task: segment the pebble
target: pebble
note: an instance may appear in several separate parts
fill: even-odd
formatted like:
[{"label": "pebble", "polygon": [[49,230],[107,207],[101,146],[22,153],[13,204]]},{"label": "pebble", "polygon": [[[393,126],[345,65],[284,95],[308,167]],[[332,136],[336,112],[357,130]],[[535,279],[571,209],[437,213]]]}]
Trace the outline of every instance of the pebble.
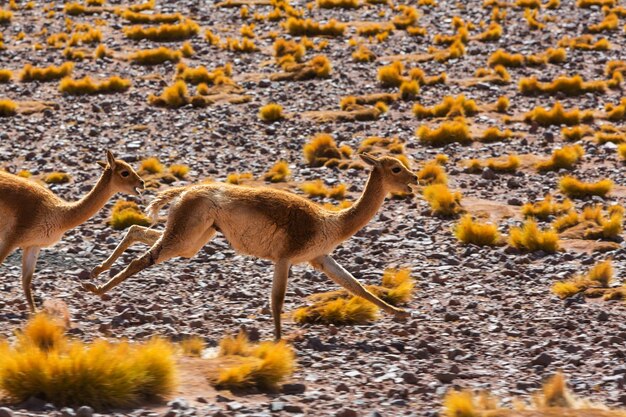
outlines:
[{"label": "pebble", "polygon": [[6,407],[0,407],[0,417],[14,417],[14,414],[12,410]]},{"label": "pebble", "polygon": [[76,417],[92,417],[94,413],[94,411],[91,407],[87,406],[81,406],[76,412]]}]

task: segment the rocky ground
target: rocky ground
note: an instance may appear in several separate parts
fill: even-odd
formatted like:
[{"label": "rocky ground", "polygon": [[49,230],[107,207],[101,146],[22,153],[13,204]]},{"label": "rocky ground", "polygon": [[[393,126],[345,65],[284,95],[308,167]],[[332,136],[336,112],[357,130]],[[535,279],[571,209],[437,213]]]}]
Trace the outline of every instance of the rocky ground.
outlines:
[{"label": "rocky ground", "polygon": [[[455,220],[430,216],[427,203],[420,196],[388,200],[373,221],[334,252],[335,259],[364,283],[378,283],[384,268],[409,267],[418,285],[408,321],[397,321],[385,315],[372,325],[337,327],[318,325],[299,327],[285,315],[285,333],[301,333],[294,343],[299,367],[283,393],[246,395],[181,392],[171,415],[246,415],[429,416],[439,415],[444,394],[452,388],[486,389],[503,398],[528,397],[549,376],[562,369],[576,393],[613,406],[626,405],[625,378],[626,311],[623,301],[560,300],[549,291],[552,284],[612,255],[619,285],[626,266],[624,246],[609,253],[573,251],[521,254],[505,249],[462,246],[450,232]],[[301,147],[317,132],[327,132],[354,149],[368,136],[399,137],[416,169],[439,152],[449,156],[450,189],[459,189],[464,196],[515,207],[556,191],[560,173],[539,174],[530,168],[514,174],[469,174],[458,164],[462,160],[518,153],[546,156],[564,143],[558,127],[539,128],[520,123],[508,126],[522,136],[501,143],[433,148],[420,145],[414,132],[422,123],[411,114],[412,102],[392,102],[389,113],[372,122],[318,124],[300,116],[303,111],[336,110],[341,96],[387,91],[376,82],[376,69],[389,61],[355,63],[348,44],[353,28],[342,38],[331,38],[324,53],[334,67],[329,79],[295,82],[246,81],[246,75],[277,72],[271,53],[272,40],[262,36],[270,30],[281,30],[278,22],[256,22],[258,53],[244,54],[212,48],[200,35],[190,40],[197,54],[184,61],[190,66],[204,65],[211,69],[231,61],[234,76],[253,99],[247,104],[170,110],[148,106],[148,93],[159,93],[174,73],[173,65],[133,66],[119,59],[77,61],[73,77],[122,75],[134,82],[128,93],[79,97],[60,95],[57,82],[0,84],[0,97],[20,101],[54,101],[59,109],[0,119],[0,162],[8,171],[30,170],[35,176],[56,170],[71,173],[71,183],[49,187],[68,201],[81,197],[97,180],[105,148],[136,166],[142,158],[156,156],[167,165],[178,163],[190,165],[189,183],[209,178],[223,181],[230,172],[251,172],[258,178],[278,159],[289,160],[294,184],[320,178],[330,185],[340,182],[349,185],[348,200],[356,200],[368,177],[365,171],[307,167]],[[34,282],[36,301],[61,298],[69,307],[75,336],[87,340],[102,337],[142,340],[158,334],[177,340],[199,334],[213,347],[225,333],[243,328],[257,330],[262,339],[272,338],[272,326],[269,304],[272,264],[236,254],[219,235],[192,260],[174,259],[133,277],[101,299],[81,291],[79,283],[91,268],[107,257],[124,235],[105,224],[117,196],[92,220],[67,233],[61,242],[41,254]],[[565,64],[509,69],[513,82],[502,86],[483,82],[470,87],[457,82],[423,87],[417,100],[426,106],[439,102],[443,96],[464,94],[480,103],[490,103],[503,94],[510,98],[512,115],[561,100],[565,106],[602,110],[604,102],[618,103],[622,90],[573,97],[523,96],[517,91],[517,80],[534,74],[546,82],[557,76],[580,74],[586,79],[603,79],[606,61],[624,58],[623,18],[618,31],[599,34],[614,44],[609,51],[569,50]],[[584,34],[588,25],[602,20],[601,8],[581,9],[566,0],[555,10],[540,10],[540,16],[553,18],[542,31],[529,31],[522,9],[508,8],[502,38],[493,42],[469,42],[465,56],[446,62],[407,63],[408,68],[420,65],[430,76],[446,71],[450,80],[468,79],[498,47],[525,54],[543,52],[563,37]],[[56,17],[46,19],[40,2],[31,10],[16,11],[11,24],[0,26],[6,48],[0,51],[0,67],[17,71],[28,63],[39,66],[63,63],[60,49],[33,50],[32,45],[45,39],[38,32],[56,33],[64,28],[62,4],[55,5]],[[419,25],[429,28],[426,38],[409,37],[404,31],[394,31],[384,43],[367,42],[378,56],[426,52],[436,33],[452,34],[451,17],[459,16],[476,24],[490,19],[491,11],[479,2],[439,1],[437,8],[421,7]],[[28,318],[20,282],[20,251],[4,261],[0,303],[1,336],[10,337]],[[215,33],[239,37],[239,8],[218,8],[210,2],[156,2],[159,12],[181,12]],[[623,187],[625,170],[612,145],[601,145],[582,140],[586,162],[575,170],[575,176],[589,181],[607,177]],[[305,303],[308,295],[337,288],[331,281],[304,264],[293,267],[285,307],[286,314]],[[316,20],[388,21],[395,13],[385,4],[351,10],[314,8],[306,14]],[[126,23],[112,14],[74,17],[81,23],[103,18],[103,43],[120,54],[156,44],[126,40],[120,30]],[[257,118],[259,107],[270,102],[279,102],[291,116],[286,120],[266,125]],[[505,127],[499,115],[481,114],[471,119],[475,125]],[[144,250],[140,246],[127,252],[115,266],[113,274]],[[606,199],[593,199],[600,203],[624,203],[618,189]],[[122,411],[130,416],[164,412],[164,408]],[[520,221],[519,217],[498,220],[502,232]],[[250,12],[268,13],[269,6],[251,5]],[[155,191],[134,200],[144,207]],[[17,415],[50,413],[19,410]],[[22,41],[14,38],[21,30],[27,35]],[[304,1],[291,3],[304,9]]]}]

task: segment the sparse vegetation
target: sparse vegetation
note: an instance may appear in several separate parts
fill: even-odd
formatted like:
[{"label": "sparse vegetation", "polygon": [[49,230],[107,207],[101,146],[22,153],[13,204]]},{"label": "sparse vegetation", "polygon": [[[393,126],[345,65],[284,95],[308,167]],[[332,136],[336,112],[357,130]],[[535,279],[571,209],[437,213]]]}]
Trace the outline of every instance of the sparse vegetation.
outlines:
[{"label": "sparse vegetation", "polygon": [[161,397],[170,393],[174,387],[174,371],[173,348],[165,341],[156,339],[140,344],[131,344],[127,342],[111,343],[104,340],[97,340],[89,344],[69,339],[62,334],[62,329],[50,319],[44,316],[37,316],[29,323],[14,345],[0,342],[0,387],[8,400],[20,403],[34,396],[59,407],[80,404],[100,409],[112,407],[128,407],[143,400]]},{"label": "sparse vegetation", "polygon": [[509,230],[509,245],[520,250],[525,251],[532,252],[540,250],[549,253],[553,253],[559,250],[559,236],[555,231],[549,230],[543,231],[539,229],[536,222],[531,219],[527,219],[521,227],[514,227]]},{"label": "sparse vegetation", "polygon": [[133,26],[124,28],[123,32],[127,38],[134,40],[140,40],[145,39],[158,42],[172,42],[185,40],[196,36],[199,32],[199,27],[195,22],[188,20],[175,24],[164,24],[157,27],[151,27]]},{"label": "sparse vegetation", "polygon": [[338,147],[332,136],[320,133],[316,135],[304,146],[303,150],[305,159],[310,166],[315,167],[331,164],[342,159],[348,159],[353,151],[347,146]]},{"label": "sparse vegetation", "polygon": [[477,114],[479,111],[478,107],[475,101],[471,99],[466,99],[464,95],[460,95],[456,97],[446,96],[442,101],[442,102],[431,107],[425,107],[418,103],[414,105],[413,112],[417,118],[422,119],[426,118],[443,117],[471,116]]},{"label": "sparse vegetation", "polygon": [[529,217],[534,217],[541,220],[546,220],[551,216],[561,215],[562,214],[568,212],[574,207],[570,200],[566,199],[561,203],[555,202],[551,194],[547,194],[542,201],[534,203],[527,203],[523,205],[521,211],[524,216]]},{"label": "sparse vegetation", "polygon": [[565,281],[556,282],[552,287],[552,292],[560,298],[563,299],[573,296],[590,288],[596,287],[607,288],[610,284],[613,278],[613,269],[611,259],[598,263],[591,268],[586,275],[577,275]]},{"label": "sparse vegetation", "polygon": [[140,50],[130,54],[128,58],[132,63],[144,65],[157,65],[166,62],[179,62],[182,57],[182,52],[177,50],[173,50],[166,47],[159,47],[159,48],[144,50]]},{"label": "sparse vegetation", "polygon": [[133,225],[147,226],[151,226],[151,221],[139,208],[137,204],[131,201],[118,200],[113,207],[111,211],[111,216],[109,220],[109,225],[116,230],[123,230]]},{"label": "sparse vegetation", "polygon": [[267,122],[272,122],[280,120],[284,118],[283,112],[282,111],[283,109],[281,105],[276,103],[270,103],[260,108],[259,113],[259,117],[262,121]]},{"label": "sparse vegetation", "polygon": [[19,76],[20,81],[25,82],[40,81],[44,82],[58,80],[70,75],[74,67],[74,64],[70,62],[66,62],[60,66],[54,66],[54,65],[44,68],[40,68],[34,67],[30,64],[26,64],[20,73]]},{"label": "sparse vegetation", "polygon": [[584,154],[584,150],[581,145],[575,144],[577,145],[565,146],[554,151],[550,159],[537,163],[536,167],[538,171],[551,171],[563,169],[570,170],[574,169],[575,165],[579,163]]},{"label": "sparse vegetation", "polygon": [[330,36],[332,37],[343,36],[347,26],[332,19],[325,24],[321,24],[310,19],[302,19],[295,17],[289,17],[285,23],[285,27],[289,34],[296,36]]},{"label": "sparse vegetation", "polygon": [[582,77],[578,75],[571,77],[559,76],[551,83],[542,83],[538,81],[536,77],[526,78],[522,78],[519,83],[519,90],[524,94],[534,94],[536,93],[551,94],[561,93],[570,96],[576,96],[591,92],[592,93],[604,93],[608,87],[605,81],[584,81]]},{"label": "sparse vegetation", "polygon": [[500,240],[500,236],[496,225],[488,223],[481,223],[474,221],[471,215],[467,214],[461,218],[460,222],[454,227],[454,233],[458,240],[466,244],[472,244],[480,246],[493,246],[498,244]]},{"label": "sparse vegetation", "polygon": [[13,116],[17,114],[18,106],[15,102],[9,99],[0,99],[0,117],[6,117]]},{"label": "sparse vegetation", "polygon": [[293,350],[285,341],[273,342],[262,342],[258,344],[251,344],[244,333],[240,333],[237,337],[226,337],[220,341],[220,349],[216,364],[216,370],[209,375],[209,380],[217,387],[221,389],[239,389],[253,387],[266,390],[275,389],[278,383],[292,374],[295,367],[295,355]]},{"label": "sparse vegetation", "polygon": [[417,173],[418,179],[420,184],[424,185],[435,184],[447,184],[447,176],[444,169],[436,162],[430,162],[425,164],[423,168]]},{"label": "sparse vegetation", "polygon": [[606,179],[593,183],[582,182],[571,176],[564,176],[559,183],[559,188],[563,193],[572,198],[580,198],[590,196],[599,196],[604,197],[610,192],[613,186],[613,181]]},{"label": "sparse vegetation", "polygon": [[594,117],[592,111],[581,111],[577,108],[568,111],[564,109],[561,103],[557,101],[551,109],[547,109],[542,107],[537,107],[531,111],[525,114],[524,119],[527,123],[536,123],[541,126],[560,125],[565,125],[570,126],[593,121]]},{"label": "sparse vegetation", "polygon": [[417,131],[417,135],[420,141],[424,144],[432,146],[442,146],[456,142],[462,144],[468,144],[472,142],[468,126],[464,121],[458,121],[445,122],[441,123],[438,128],[432,129],[426,125],[420,126]]},{"label": "sparse vegetation", "polygon": [[274,183],[281,182],[285,182],[291,174],[287,161],[281,160],[274,164],[264,175],[264,180]]},{"label": "sparse vegetation", "polygon": [[69,182],[71,178],[69,174],[62,172],[51,172],[44,177],[44,181],[49,184],[62,184],[67,183]]},{"label": "sparse vegetation", "polygon": [[180,342],[180,346],[184,355],[192,357],[201,357],[202,353],[205,348],[205,343],[203,339],[197,336],[193,336],[184,339]]},{"label": "sparse vegetation", "polygon": [[425,199],[430,205],[432,214],[443,217],[452,217],[462,212],[461,201],[461,192],[451,192],[445,184],[433,184],[425,187],[423,191],[423,195]]},{"label": "sparse vegetation", "polygon": [[99,82],[93,80],[89,76],[77,80],[67,77],[62,79],[59,86],[59,90],[64,93],[72,95],[99,94],[107,94],[124,92],[130,88],[131,84],[130,80],[115,76],[109,78]]}]

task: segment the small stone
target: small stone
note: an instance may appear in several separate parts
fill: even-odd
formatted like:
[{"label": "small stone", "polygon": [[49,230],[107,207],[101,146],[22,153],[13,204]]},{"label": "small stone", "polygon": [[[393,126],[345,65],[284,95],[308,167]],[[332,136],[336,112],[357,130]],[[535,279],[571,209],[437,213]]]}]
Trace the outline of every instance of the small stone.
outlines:
[{"label": "small stone", "polygon": [[282,384],[282,393],[289,395],[300,394],[304,393],[306,390],[306,385],[301,383],[290,383],[286,384]]},{"label": "small stone", "polygon": [[416,373],[408,372],[404,372],[401,376],[405,383],[412,384],[416,384],[420,381],[419,380],[415,374]]},{"label": "small stone", "polygon": [[488,180],[492,180],[497,178],[497,176],[494,171],[489,168],[484,168],[481,175],[482,178]]},{"label": "small stone", "polygon": [[436,373],[435,376],[440,382],[448,384],[449,383],[453,382],[456,377],[456,375],[452,373],[445,372],[443,373]]},{"label": "small stone", "polygon": [[600,311],[600,312],[597,317],[598,321],[604,322],[608,321],[609,317],[609,314],[605,311]]},{"label": "small stone", "polygon": [[533,359],[531,363],[533,365],[539,365],[545,367],[549,366],[553,361],[553,357],[549,354],[544,352],[542,352]]},{"label": "small stone", "polygon": [[285,407],[285,403],[280,401],[274,401],[270,403],[270,407],[269,407],[271,412],[278,412],[282,411]]},{"label": "small stone", "polygon": [[344,383],[341,383],[337,385],[335,389],[337,393],[338,392],[350,392],[350,388]]},{"label": "small stone", "polygon": [[284,408],[284,411],[291,413],[303,414],[304,413],[304,409],[300,406],[295,404],[286,404]]},{"label": "small stone", "polygon": [[92,417],[94,412],[94,411],[91,407],[87,406],[82,406],[77,410],[76,415],[78,417]]},{"label": "small stone", "polygon": [[458,321],[460,318],[459,314],[447,312],[446,313],[444,317],[444,321],[449,322]]},{"label": "small stone", "polygon": [[185,399],[181,398],[177,398],[167,403],[168,406],[176,410],[176,409],[185,410],[189,408],[189,404],[188,403]]},{"label": "small stone", "polygon": [[358,417],[358,413],[354,410],[349,408],[342,408],[336,412],[335,417]]}]

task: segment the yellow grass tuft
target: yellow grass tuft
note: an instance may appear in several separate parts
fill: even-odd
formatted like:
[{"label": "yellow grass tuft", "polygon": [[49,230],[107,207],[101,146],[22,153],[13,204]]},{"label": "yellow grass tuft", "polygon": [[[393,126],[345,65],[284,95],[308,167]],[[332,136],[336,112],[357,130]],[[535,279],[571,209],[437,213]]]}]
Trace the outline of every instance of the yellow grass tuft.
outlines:
[{"label": "yellow grass tuft", "polygon": [[468,126],[464,121],[451,121],[441,123],[438,128],[432,129],[428,125],[423,125],[419,127],[416,133],[421,143],[432,146],[443,146],[452,143],[457,142],[461,144],[468,144],[472,142]]},{"label": "yellow grass tuft", "polygon": [[13,72],[7,69],[0,69],[0,83],[8,83],[13,77]]},{"label": "yellow grass tuft", "polygon": [[292,56],[296,62],[301,62],[306,52],[306,47],[301,43],[296,42],[292,40],[287,40],[283,38],[279,38],[274,41],[273,48],[274,52],[274,56],[278,58],[286,56]]},{"label": "yellow grass tuft", "polygon": [[540,231],[535,220],[529,219],[520,227],[515,227],[510,229],[509,234],[509,244],[513,247],[525,251],[532,252],[540,250],[550,253],[553,253],[559,250],[559,239],[558,234],[554,231]]},{"label": "yellow grass tuft", "polygon": [[283,119],[284,117],[282,112],[283,108],[280,104],[274,103],[270,103],[261,107],[259,111],[259,117],[262,121],[267,122],[272,122]]},{"label": "yellow grass tuft", "polygon": [[452,390],[444,396],[443,404],[445,417],[480,417],[482,413],[479,414],[476,408],[472,394],[468,392],[460,392]]},{"label": "yellow grass tuft", "polygon": [[17,114],[18,106],[15,102],[9,99],[0,99],[0,117],[4,117],[13,116]]},{"label": "yellow grass tuft", "polygon": [[190,170],[189,166],[180,164],[174,164],[169,167],[169,173],[171,174],[175,177],[179,179],[184,179],[189,172]]},{"label": "yellow grass tuft", "polygon": [[522,94],[533,94],[537,93],[550,94],[554,94],[561,93],[568,96],[576,96],[588,93],[604,93],[607,88],[607,83],[603,81],[584,81],[580,74],[572,77],[560,76],[555,79],[550,83],[541,83],[535,76],[528,78],[522,78],[519,83],[519,89]]},{"label": "yellow grass tuft", "polygon": [[346,186],[344,184],[340,184],[330,189],[325,186],[322,180],[319,179],[314,181],[303,183],[299,188],[304,192],[310,197],[327,197],[332,198],[336,200],[340,200],[344,199],[346,190]]},{"label": "yellow grass tuft", "polygon": [[443,98],[442,102],[431,107],[424,107],[418,103],[414,105],[413,112],[416,117],[420,119],[438,117],[446,117],[469,116],[477,114],[479,110],[475,101],[471,99],[466,99],[464,95],[460,95],[456,97],[446,96]]},{"label": "yellow grass tuft", "polygon": [[190,20],[189,20],[175,24],[165,24],[155,27],[150,27],[134,26],[123,28],[123,32],[126,37],[130,39],[137,40],[145,39],[158,42],[172,42],[185,40],[196,36],[199,32],[200,28],[198,24]]},{"label": "yellow grass tuft", "polygon": [[406,100],[410,100],[415,98],[419,92],[420,88],[418,82],[414,80],[406,80],[401,83],[399,91],[402,98]]},{"label": "yellow grass tuft", "polygon": [[44,82],[49,81],[58,80],[70,75],[74,67],[74,64],[70,62],[66,62],[60,66],[51,66],[44,68],[38,68],[34,67],[30,64],[26,64],[19,75],[20,81],[25,82],[40,81]]},{"label": "yellow grass tuft", "polygon": [[265,181],[268,181],[274,183],[281,182],[285,182],[291,174],[287,161],[282,160],[277,162],[265,173],[263,177]]},{"label": "yellow grass tuft", "polygon": [[577,141],[581,139],[586,136],[591,136],[594,132],[592,128],[588,126],[575,126],[570,128],[564,127],[561,132],[566,140],[571,141]]},{"label": "yellow grass tuft", "polygon": [[107,94],[124,92],[130,88],[132,82],[128,79],[124,79],[117,76],[113,76],[100,82],[95,81],[88,76],[77,80],[67,77],[62,79],[59,85],[59,90],[64,93],[72,95],[99,94]]},{"label": "yellow grass tuft", "polygon": [[563,176],[559,183],[559,187],[562,192],[572,198],[579,198],[589,196],[599,196],[604,197],[610,192],[613,186],[613,182],[609,179],[605,179],[594,183],[588,183],[582,182],[571,176]]},{"label": "yellow grass tuft", "polygon": [[513,133],[510,129],[506,129],[502,131],[496,127],[489,127],[483,131],[481,135],[478,140],[483,143],[488,143],[499,142],[508,139],[512,137]]},{"label": "yellow grass tuft", "polygon": [[605,110],[607,113],[607,119],[613,121],[620,121],[626,118],[626,98],[621,98],[620,104],[616,105],[609,103],[605,104]]},{"label": "yellow grass tuft", "polygon": [[165,396],[174,389],[174,363],[172,346],[165,341],[154,339],[144,344],[110,343],[104,340],[98,340],[89,344],[71,340],[62,335],[48,317],[35,317],[14,346],[0,343],[0,388],[10,402],[22,402],[33,396],[61,407],[72,405],[88,405],[97,409],[135,406],[143,401]]},{"label": "yellow grass tuft", "polygon": [[186,83],[182,80],[177,80],[171,85],[165,88],[160,96],[153,95],[151,94],[148,98],[149,104],[173,108],[177,108],[188,104],[190,100]]},{"label": "yellow grass tuft", "polygon": [[540,162],[536,164],[536,169],[541,172],[550,171],[557,171],[561,169],[571,170],[574,169],[575,165],[579,163],[584,154],[584,149],[579,144],[569,146],[565,146],[562,148],[554,151],[550,159]]},{"label": "yellow grass tuft", "polygon": [[114,205],[111,212],[111,216],[109,220],[109,225],[116,230],[123,230],[133,225],[150,226],[151,222],[148,216],[147,216],[141,211],[136,203],[130,201],[118,200]]},{"label": "yellow grass tuft", "polygon": [[557,45],[560,47],[568,47],[573,49],[586,50],[592,50],[603,51],[611,49],[611,45],[607,38],[602,38],[595,40],[591,34],[585,34],[587,35],[582,35],[573,39],[567,36],[558,41]]},{"label": "yellow grass tuft", "polygon": [[344,33],[347,27],[345,24],[337,22],[335,19],[331,19],[325,24],[321,24],[310,19],[301,19],[293,16],[288,18],[284,25],[289,34],[296,36],[329,36],[334,37],[343,36]]},{"label": "yellow grass tuft", "polygon": [[403,63],[397,61],[387,65],[379,68],[377,78],[383,87],[399,87],[405,79],[402,75],[404,68]]},{"label": "yellow grass tuft", "polygon": [[556,282],[552,287],[551,291],[560,298],[563,299],[573,296],[588,289],[593,287],[608,288],[613,279],[613,268],[611,259],[598,263],[591,268],[586,275],[577,275],[565,281]]},{"label": "yellow grass tuft", "polygon": [[423,195],[425,199],[430,205],[433,216],[434,215],[445,217],[451,217],[459,214],[462,210],[460,203],[461,199],[461,192],[451,192],[445,184],[432,184],[425,187],[423,191]]},{"label": "yellow grass tuft", "polygon": [[475,222],[471,215],[467,214],[461,218],[460,222],[454,227],[454,233],[458,240],[466,244],[472,244],[480,246],[493,246],[498,244],[500,237],[496,225],[492,224]]},{"label": "yellow grass tuft", "polygon": [[352,53],[352,58],[357,62],[372,62],[376,60],[376,55],[365,45],[359,45],[357,49]]},{"label": "yellow grass tuft", "polygon": [[[335,291],[316,294],[309,297],[313,303],[309,306],[297,309],[293,315],[296,323],[316,323],[342,325],[365,324],[377,319],[378,307],[364,299],[353,295],[344,289]],[[389,304],[397,306],[406,304],[412,299],[415,283],[408,269],[386,269],[383,274],[381,285],[371,285],[365,286],[368,290]]]},{"label": "yellow grass tuft", "polygon": [[133,63],[143,65],[157,65],[166,62],[179,62],[182,57],[182,52],[165,47],[154,48],[156,49],[139,50],[130,54],[127,58]]},{"label": "yellow grass tuft", "polygon": [[419,17],[419,12],[413,7],[405,5],[400,5],[396,8],[401,13],[392,18],[392,22],[397,29],[405,29],[409,27],[414,25],[417,21]]},{"label": "yellow grass tuft", "polygon": [[318,7],[324,9],[340,8],[345,9],[355,9],[360,7],[359,0],[317,0],[316,2]]},{"label": "yellow grass tuft", "polygon": [[425,164],[423,168],[417,173],[418,179],[420,184],[424,185],[435,184],[447,184],[447,176],[444,169],[436,162],[430,162]]},{"label": "yellow grass tuft", "polygon": [[220,342],[220,352],[217,359],[218,363],[217,375],[209,375],[209,380],[217,387],[223,389],[238,389],[254,387],[262,389],[275,389],[280,382],[291,375],[295,368],[295,354],[292,348],[285,341],[273,342],[262,342],[255,345],[248,342],[244,334],[240,333],[237,338],[227,337]]},{"label": "yellow grass tuft", "polygon": [[322,133],[316,135],[304,146],[303,151],[305,159],[310,166],[315,167],[319,167],[338,160],[345,159],[349,159],[351,153],[351,149],[346,147],[339,148],[331,135]]},{"label": "yellow grass tuft", "polygon": [[536,123],[541,126],[560,125],[566,125],[568,126],[577,125],[583,122],[592,122],[594,117],[592,111],[581,111],[577,108],[568,111],[564,109],[561,103],[557,101],[554,105],[552,109],[546,109],[542,107],[537,107],[524,115],[524,120],[528,123]]},{"label": "yellow grass tuft", "polygon": [[625,160],[626,160],[626,144],[623,143],[618,146],[617,151],[620,158],[620,159]]},{"label": "yellow grass tuft", "polygon": [[197,336],[194,336],[183,339],[180,343],[180,347],[182,351],[185,356],[196,357],[201,357],[202,353],[205,348],[205,343],[203,339]]},{"label": "yellow grass tuft", "polygon": [[542,201],[534,203],[527,203],[523,205],[521,211],[524,216],[529,217],[534,217],[541,220],[546,220],[551,216],[559,215],[568,212],[573,209],[573,204],[569,199],[565,199],[562,203],[554,202],[552,195],[547,194]]},{"label": "yellow grass tuft", "polygon": [[233,80],[229,77],[232,75],[232,67],[230,63],[216,68],[210,72],[205,66],[201,66],[194,68],[188,67],[183,63],[179,63],[176,68],[176,79],[185,81],[187,83],[193,84],[195,85],[203,83],[209,85],[215,85],[234,84]]},{"label": "yellow grass tuft", "polygon": [[8,10],[0,9],[0,24],[5,24],[10,23],[13,17],[13,13],[12,12]]},{"label": "yellow grass tuft", "polygon": [[249,180],[253,178],[253,177],[252,173],[248,172],[243,172],[245,173],[232,173],[228,174],[226,179],[226,183],[235,185],[239,185],[243,183],[243,180]]},{"label": "yellow grass tuft", "polygon": [[59,184],[68,183],[70,180],[70,175],[66,173],[62,172],[53,172],[48,174],[44,177],[44,181],[49,184]]},{"label": "yellow grass tuft", "polygon": [[155,13],[157,14],[147,14],[135,12],[133,10],[127,9],[121,13],[121,17],[131,23],[136,24],[143,24],[166,23],[173,23],[178,22],[183,20],[183,16],[179,13],[169,14]]},{"label": "yellow grass tuft", "polygon": [[558,232],[560,232],[564,230],[572,227],[580,223],[580,218],[578,214],[575,210],[570,210],[570,211],[556,218],[552,224],[552,228]]}]

